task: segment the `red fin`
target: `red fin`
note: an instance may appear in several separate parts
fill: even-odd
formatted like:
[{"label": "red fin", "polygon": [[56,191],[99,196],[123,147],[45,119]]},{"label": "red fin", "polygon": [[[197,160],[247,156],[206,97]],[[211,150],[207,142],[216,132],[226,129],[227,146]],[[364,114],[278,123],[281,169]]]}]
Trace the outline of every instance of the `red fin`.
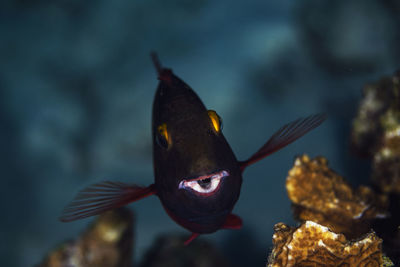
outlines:
[{"label": "red fin", "polygon": [[242,226],[243,225],[242,220],[239,216],[233,214],[229,214],[225,223],[222,227],[224,229],[240,229]]},{"label": "red fin", "polygon": [[170,69],[163,68],[158,57],[157,53],[153,52],[152,51],[151,56],[152,60],[155,67],[157,71],[158,77],[158,79],[165,82],[170,83],[172,82],[172,70]]},{"label": "red fin", "polygon": [[275,152],[293,142],[297,139],[301,137],[308,132],[320,125],[325,119],[325,114],[317,114],[304,118],[300,118],[290,123],[285,125],[278,130],[254,155],[247,160],[239,162],[240,168],[242,172],[248,166]]},{"label": "red fin", "polygon": [[199,233],[192,233],[191,235],[184,243],[185,246],[189,245],[193,240],[199,236]]},{"label": "red fin", "polygon": [[63,210],[60,220],[64,222],[74,221],[75,220],[97,215],[108,210],[116,208],[138,200],[156,193],[154,184],[147,187],[142,187],[135,185],[131,185],[123,183],[107,181],[92,185],[80,191],[73,201]]}]

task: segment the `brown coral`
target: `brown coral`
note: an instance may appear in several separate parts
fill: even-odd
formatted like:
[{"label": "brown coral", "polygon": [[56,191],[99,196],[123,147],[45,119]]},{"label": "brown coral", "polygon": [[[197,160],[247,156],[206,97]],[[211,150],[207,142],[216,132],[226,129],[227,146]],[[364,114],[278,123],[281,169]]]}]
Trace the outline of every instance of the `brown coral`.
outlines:
[{"label": "brown coral", "polygon": [[373,159],[373,171],[372,178],[375,184],[379,186],[383,192],[391,192],[400,193],[400,110],[395,113],[390,109],[381,119],[384,123],[385,127],[380,148],[375,152]]},{"label": "brown coral", "polygon": [[388,212],[391,216],[385,220],[375,223],[374,228],[377,232],[384,240],[384,248],[386,252],[396,264],[396,266],[400,266],[400,249],[399,236],[400,232],[398,226],[400,223],[399,209],[400,205],[400,71],[397,71],[392,77],[385,77],[376,82],[368,84],[363,88],[363,98],[360,104],[356,118],[353,121],[353,126],[351,136],[352,146],[355,151],[372,159],[372,179],[374,183],[381,191],[387,195],[390,200],[390,205]]},{"label": "brown coral", "polygon": [[268,267],[315,266],[366,266],[371,267],[383,265],[383,259],[381,249],[381,244],[382,240],[373,233],[369,233],[364,238],[354,242],[347,241],[344,235],[334,233],[327,228],[311,221],[307,221],[297,228],[293,228],[281,223],[275,225],[275,232],[273,236],[274,247],[269,259]]},{"label": "brown coral", "polygon": [[398,109],[399,93],[400,89],[399,84],[400,76],[400,72],[398,72],[392,77],[385,77],[374,83],[366,84],[363,89],[363,98],[360,103],[357,115],[353,121],[353,126],[351,134],[351,143],[354,150],[360,154],[366,156],[372,156],[380,146],[380,140],[384,130],[384,125],[381,120],[382,116],[390,109]]},{"label": "brown coral", "polygon": [[391,77],[386,77],[377,82],[366,85],[363,91],[364,95],[362,100],[356,117],[353,122],[353,126],[351,135],[352,147],[360,154],[373,158],[373,169],[372,176],[374,183],[378,185],[383,192],[389,192],[400,193],[400,72],[397,73]]},{"label": "brown coral", "polygon": [[326,159],[321,156],[311,160],[306,154],[296,158],[293,168],[290,170],[286,182],[286,186],[289,198],[292,202],[295,215],[301,221],[311,220],[328,227],[335,232],[345,234],[349,239],[356,238],[370,231],[371,225],[371,221],[376,218],[384,216],[387,203],[386,197],[377,195],[369,188],[365,186],[361,186],[355,191],[345,182],[343,178],[330,169]]},{"label": "brown coral", "polygon": [[132,257],[133,235],[132,229],[133,227],[133,220],[131,212],[123,208],[102,213],[92,226],[81,235],[77,240],[65,243],[50,253],[39,267],[126,267],[131,266]]}]

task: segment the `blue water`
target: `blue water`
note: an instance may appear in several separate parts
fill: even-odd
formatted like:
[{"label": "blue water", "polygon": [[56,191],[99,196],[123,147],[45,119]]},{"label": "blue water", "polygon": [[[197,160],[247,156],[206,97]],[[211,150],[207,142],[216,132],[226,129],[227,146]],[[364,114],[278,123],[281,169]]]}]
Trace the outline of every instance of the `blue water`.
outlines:
[{"label": "blue water", "polygon": [[[328,113],[328,120],[321,126],[298,141],[246,170],[241,195],[234,212],[243,218],[244,228],[238,231],[222,231],[202,237],[215,243],[230,261],[241,267],[247,262],[263,266],[272,245],[273,224],[280,222],[295,225],[285,189],[285,179],[296,155],[306,153],[313,157],[319,155],[327,157],[331,167],[344,176],[354,185],[369,183],[367,163],[352,156],[348,149],[351,120],[355,114],[363,85],[383,75],[389,75],[399,68],[399,18],[393,10],[400,9],[396,1],[363,0],[339,1],[259,1],[163,0],[131,1],[20,1],[2,1],[0,12],[0,75],[1,169],[2,177],[1,196],[2,210],[0,251],[3,266],[31,266],[41,260],[48,250],[66,239],[76,237],[91,219],[65,224],[56,220],[62,209],[78,190],[89,184],[107,179],[147,185],[153,182],[150,129],[152,99],[157,85],[156,75],[149,56],[151,50],[157,51],[164,65],[171,68],[198,93],[208,108],[216,110],[223,119],[225,135],[239,159],[244,160],[257,150],[280,126],[299,117],[321,112]],[[164,212],[157,198],[152,197],[130,205],[136,213],[135,261],[139,259],[158,234],[171,232],[184,233]]]}]

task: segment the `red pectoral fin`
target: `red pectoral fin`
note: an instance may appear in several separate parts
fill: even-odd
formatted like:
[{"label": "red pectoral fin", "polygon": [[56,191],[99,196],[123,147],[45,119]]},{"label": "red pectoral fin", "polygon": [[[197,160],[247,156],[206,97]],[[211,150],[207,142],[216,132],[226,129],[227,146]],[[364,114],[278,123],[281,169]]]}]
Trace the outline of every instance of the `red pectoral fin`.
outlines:
[{"label": "red pectoral fin", "polygon": [[147,187],[142,187],[135,185],[131,185],[123,183],[107,181],[92,185],[80,191],[73,201],[64,209],[60,219],[61,221],[66,222],[97,215],[108,210],[116,208],[138,200],[156,193],[154,185],[151,185]]},{"label": "red pectoral fin", "polygon": [[293,142],[297,139],[301,137],[308,132],[320,125],[325,119],[325,114],[317,114],[304,118],[300,118],[290,123],[283,126],[252,156],[248,160],[239,162],[240,168],[242,172],[248,166],[275,152]]},{"label": "red pectoral fin", "polygon": [[242,226],[242,219],[238,216],[233,214],[229,214],[225,223],[222,228],[225,229],[240,229]]}]

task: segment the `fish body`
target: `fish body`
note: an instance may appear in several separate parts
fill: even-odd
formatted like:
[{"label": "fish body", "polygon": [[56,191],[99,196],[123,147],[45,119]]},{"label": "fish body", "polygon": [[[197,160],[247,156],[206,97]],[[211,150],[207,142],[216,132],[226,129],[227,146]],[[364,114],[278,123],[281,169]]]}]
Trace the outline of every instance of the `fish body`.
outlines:
[{"label": "fish body", "polygon": [[[156,92],[153,107],[152,125],[155,184],[157,194],[166,210],[176,222],[193,232],[200,233],[211,233],[221,228],[224,224],[239,197],[242,180],[242,176],[238,162],[231,148],[222,133],[221,129],[216,130],[211,119],[208,111],[196,93],[185,83],[169,70],[163,69],[160,74],[160,83]],[[160,139],[165,138],[159,130],[161,125],[165,125],[169,141],[165,140],[165,146]]]},{"label": "fish body", "polygon": [[241,218],[231,213],[239,197],[242,183],[242,174],[245,168],[289,144],[321,124],[326,119],[324,115],[319,114],[299,119],[283,126],[254,154],[245,161],[238,161],[222,132],[222,121],[215,111],[206,109],[202,101],[190,87],[168,69],[162,67],[156,55],[152,54],[153,61],[158,73],[159,84],[154,98],[152,116],[153,161],[155,181],[152,185],[145,187],[115,182],[102,182],[91,186],[79,192],[75,199],[65,208],[61,217],[61,221],[71,221],[99,214],[107,210],[119,207],[151,195],[158,196],[164,208],[171,218],[180,225],[192,232],[191,236],[184,244],[188,244],[200,234],[212,233],[220,229],[240,229],[243,224]]}]

